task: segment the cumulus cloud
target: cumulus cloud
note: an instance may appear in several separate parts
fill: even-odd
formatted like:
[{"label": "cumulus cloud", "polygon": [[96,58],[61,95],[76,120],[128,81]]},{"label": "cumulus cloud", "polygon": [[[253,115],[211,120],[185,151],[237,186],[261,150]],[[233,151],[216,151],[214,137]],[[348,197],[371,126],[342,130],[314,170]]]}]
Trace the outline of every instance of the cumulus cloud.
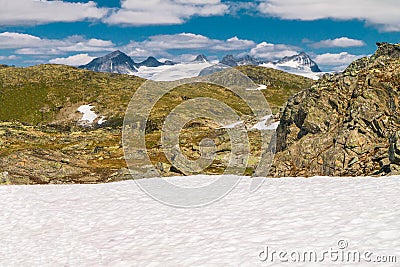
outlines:
[{"label": "cumulus cloud", "polygon": [[41,38],[27,34],[12,32],[4,32],[0,33],[0,49],[16,48],[28,46],[36,46],[41,40]]},{"label": "cumulus cloud", "polygon": [[139,0],[121,0],[121,8],[117,9],[109,16],[103,19],[104,22],[110,24],[120,24],[136,26],[149,25],[176,24],[181,24],[186,20],[194,16],[212,16],[225,14],[229,9],[227,5],[222,4],[220,0]]},{"label": "cumulus cloud", "polygon": [[329,66],[346,66],[355,60],[365,56],[366,55],[354,55],[350,54],[347,52],[342,52],[340,53],[327,53],[319,55],[317,55],[314,59],[314,60],[317,64]]},{"label": "cumulus cloud", "polygon": [[17,56],[13,55],[8,55],[10,56],[0,56],[0,60],[13,60],[17,59]]},{"label": "cumulus cloud", "polygon": [[252,48],[250,51],[250,55],[254,56],[255,57],[273,61],[274,60],[280,59],[286,56],[291,56],[299,53],[299,48],[293,46],[282,44],[275,44],[264,42],[257,44],[256,47]]},{"label": "cumulus cloud", "polygon": [[359,47],[364,46],[366,45],[364,41],[360,40],[353,39],[346,37],[342,37],[340,38],[332,39],[322,40],[318,42],[312,43],[308,46],[310,46],[314,48],[335,48],[339,47],[343,48],[350,47]]},{"label": "cumulus cloud", "polygon": [[132,41],[122,49],[125,51],[131,56],[139,56],[150,55],[170,57],[170,51],[183,50],[192,50],[199,51],[203,50],[212,51],[238,51],[252,48],[256,45],[253,41],[240,39],[237,37],[233,37],[226,40],[211,39],[211,38],[201,35],[190,33],[179,33],[181,34],[165,35],[158,35],[149,37],[148,39],[141,42]]},{"label": "cumulus cloud", "polygon": [[33,55],[44,55],[53,54],[53,55],[71,52],[86,52],[109,51],[113,50],[115,46],[112,41],[97,39],[94,38],[90,39],[86,39],[81,36],[71,36],[64,39],[47,39],[27,34],[12,32],[4,32],[0,34],[0,49],[17,49],[16,54]]},{"label": "cumulus cloud", "polygon": [[99,8],[95,2],[91,1],[84,3],[74,3],[62,1],[34,0],[0,0],[0,25],[23,25],[42,24],[54,22],[69,22],[89,20],[95,20],[103,18],[108,13],[108,9],[104,8]]},{"label": "cumulus cloud", "polygon": [[56,64],[62,64],[66,65],[77,66],[84,65],[88,63],[96,57],[92,57],[87,54],[77,54],[75,55],[74,55],[67,57],[56,58],[49,60],[49,63]]},{"label": "cumulus cloud", "polygon": [[265,0],[257,6],[260,12],[270,16],[278,17],[283,19],[298,20],[309,20],[326,19],[328,18],[342,20],[350,20],[355,19],[364,21],[368,24],[374,25],[385,31],[400,31],[399,1],[395,0],[382,0],[378,1],[374,0],[338,0],[334,1],[320,0]]}]

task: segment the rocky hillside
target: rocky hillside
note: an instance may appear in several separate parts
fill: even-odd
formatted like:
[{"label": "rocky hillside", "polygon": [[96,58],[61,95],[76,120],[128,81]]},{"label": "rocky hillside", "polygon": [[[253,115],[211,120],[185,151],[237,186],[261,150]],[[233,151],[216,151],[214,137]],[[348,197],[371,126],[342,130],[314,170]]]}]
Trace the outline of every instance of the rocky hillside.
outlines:
[{"label": "rocky hillside", "polygon": [[304,90],[290,98],[281,117],[277,133],[277,152],[271,174],[276,177],[287,176],[311,176],[315,175],[352,176],[400,174],[400,45],[395,45],[384,43],[378,43],[378,49],[374,55],[369,58],[365,57],[354,62],[342,73],[333,75],[326,75],[309,89]]},{"label": "rocky hillside", "polygon": [[[0,183],[23,184],[67,183],[95,183],[131,179],[125,163],[121,140],[121,132],[124,113],[131,98],[137,89],[145,80],[134,76],[108,73],[99,73],[61,65],[41,65],[27,68],[0,67]],[[189,99],[201,96],[223,101],[237,111],[240,116],[251,117],[250,109],[233,93],[223,88],[202,84],[195,84],[181,87],[166,95],[155,105],[146,129],[146,145],[152,161],[165,175],[181,175],[180,171],[171,166],[161,150],[160,139],[163,119],[175,106]],[[312,85],[313,81],[305,78],[262,67],[240,67],[255,83],[268,85],[269,90],[282,93],[279,98],[270,95],[268,90],[262,90],[276,114],[289,96]],[[230,154],[226,130],[218,129],[218,125],[206,120],[199,120],[190,124],[182,133],[182,148],[189,157],[198,157],[199,151],[198,142],[204,137],[210,136],[219,145],[218,158],[223,159]],[[89,105],[93,107],[92,111],[99,116],[90,124],[82,124],[83,113],[78,112],[78,108]],[[205,173],[222,173],[224,169],[224,160],[217,160]],[[259,151],[259,136],[255,130],[251,135],[255,159]],[[100,117],[104,122],[100,123]]]}]

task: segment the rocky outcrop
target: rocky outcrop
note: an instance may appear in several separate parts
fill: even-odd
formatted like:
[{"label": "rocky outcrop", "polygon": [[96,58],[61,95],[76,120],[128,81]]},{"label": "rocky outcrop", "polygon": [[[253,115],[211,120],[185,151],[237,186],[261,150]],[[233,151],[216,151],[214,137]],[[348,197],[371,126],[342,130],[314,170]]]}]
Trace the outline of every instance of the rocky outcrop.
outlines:
[{"label": "rocky outcrop", "polygon": [[384,43],[378,43],[378,49],[374,56],[362,58],[352,63],[343,73],[332,75],[326,75],[315,85],[291,97],[287,103],[280,120],[280,125],[277,131],[277,153],[271,171],[271,175],[276,177],[287,176],[311,176],[318,175],[341,176],[354,176],[396,174],[400,173],[399,149],[400,111],[399,103],[400,95],[400,45],[395,45]]},{"label": "rocky outcrop", "polygon": [[390,140],[389,157],[390,162],[393,164],[400,165],[400,131],[399,131],[394,134],[393,135]]}]

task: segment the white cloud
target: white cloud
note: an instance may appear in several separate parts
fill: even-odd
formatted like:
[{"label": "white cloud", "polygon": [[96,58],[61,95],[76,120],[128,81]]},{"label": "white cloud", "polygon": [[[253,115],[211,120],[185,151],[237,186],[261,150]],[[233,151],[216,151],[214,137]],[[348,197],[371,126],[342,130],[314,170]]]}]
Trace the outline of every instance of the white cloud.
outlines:
[{"label": "white cloud", "polygon": [[141,42],[133,41],[126,45],[121,47],[116,47],[112,41],[92,38],[88,39],[81,36],[72,36],[62,39],[48,39],[24,33],[8,32],[4,32],[0,34],[0,49],[15,49],[14,53],[22,55],[28,55],[37,57],[41,56],[58,55],[70,55],[75,52],[107,52],[119,49],[136,58],[143,58],[151,55],[172,58],[173,51],[179,51],[183,54],[193,51],[193,53],[198,53],[203,50],[212,52],[219,51],[241,51],[253,48],[256,44],[253,41],[241,39],[236,36],[225,40],[212,39],[206,36],[190,33],[184,33],[168,35],[159,35],[151,36],[147,39]]},{"label": "white cloud", "polygon": [[211,39],[205,36],[191,33],[179,33],[181,34],[165,35],[158,35],[149,37],[148,39],[141,42],[132,41],[122,49],[125,51],[132,57],[149,55],[171,57],[169,51],[174,50],[194,50],[199,51],[203,50],[212,51],[238,51],[252,48],[256,45],[253,41],[240,39],[237,37],[233,37],[226,40]]},{"label": "white cloud", "polygon": [[2,32],[4,33],[0,33],[0,48],[2,49],[17,48],[27,46],[31,46],[37,44],[41,41],[41,38],[27,34],[11,32]]},{"label": "white cloud", "polygon": [[23,25],[42,24],[54,22],[70,22],[97,19],[101,19],[108,13],[108,9],[104,8],[99,8],[95,2],[91,1],[84,3],[74,3],[62,1],[32,0],[0,0],[0,25]]},{"label": "white cloud", "polygon": [[87,54],[76,54],[78,55],[73,55],[68,57],[62,58],[56,58],[49,60],[49,63],[56,64],[62,64],[66,65],[77,66],[84,65],[88,63],[96,57],[92,57]]},{"label": "white cloud", "polygon": [[341,38],[322,40],[321,41],[308,45],[314,48],[328,48],[339,47],[343,48],[348,47],[359,47],[364,46],[366,45],[364,41],[360,40],[353,39],[346,37],[341,37]]},{"label": "white cloud", "polygon": [[225,14],[228,10],[228,6],[220,2],[220,0],[143,0],[121,0],[121,9],[116,9],[111,15],[103,19],[104,22],[110,24],[120,24],[137,26],[146,25],[178,24],[180,24],[191,17],[196,16],[212,16]]},{"label": "white cloud", "polygon": [[296,47],[283,44],[273,44],[265,42],[263,42],[258,44],[253,48],[250,51],[250,55],[267,60],[275,60],[283,58],[285,56],[290,56],[294,55],[298,53],[300,49]]},{"label": "white cloud", "polygon": [[317,64],[331,66],[342,66],[347,65],[351,63],[355,60],[365,56],[366,55],[354,55],[350,54],[347,52],[336,53],[338,54],[330,53],[324,53],[326,54],[317,55],[314,59],[314,60]]},{"label": "white cloud", "polygon": [[13,60],[17,59],[17,56],[13,55],[8,55],[10,56],[0,56],[0,60]]},{"label": "white cloud", "polygon": [[0,33],[0,49],[17,49],[16,54],[33,55],[46,55],[51,54],[53,55],[71,52],[86,52],[109,51],[114,50],[114,46],[113,42],[107,40],[93,39],[86,39],[81,36],[71,36],[64,39],[46,39],[31,35],[22,33],[10,32]]},{"label": "white cloud", "polygon": [[258,7],[259,11],[267,15],[274,16],[284,19],[297,20],[309,20],[325,19],[329,18],[343,20],[350,20],[354,19],[366,21],[366,23],[374,25],[385,31],[400,31],[400,6],[398,0],[337,0],[333,1],[325,0],[264,0]]}]

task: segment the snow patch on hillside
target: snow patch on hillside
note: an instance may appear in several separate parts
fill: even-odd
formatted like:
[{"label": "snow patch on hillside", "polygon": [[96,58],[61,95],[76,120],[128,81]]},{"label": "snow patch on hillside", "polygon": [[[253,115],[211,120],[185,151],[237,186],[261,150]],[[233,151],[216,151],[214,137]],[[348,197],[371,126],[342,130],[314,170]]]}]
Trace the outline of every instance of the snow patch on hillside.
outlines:
[{"label": "snow patch on hillside", "polygon": [[95,107],[93,106],[89,104],[90,105],[83,105],[78,108],[77,111],[83,114],[81,119],[79,121],[82,125],[87,124],[92,124],[97,117],[98,117],[96,113],[91,110]]},{"label": "snow patch on hillside", "polygon": [[261,84],[259,84],[257,88],[252,89],[250,88],[245,89],[250,91],[254,90],[266,90],[267,89],[267,85]]},{"label": "snow patch on hillside", "polygon": [[[78,108],[77,111],[83,114],[81,119],[77,122],[81,125],[84,126],[91,126],[99,116],[93,111],[91,110],[95,107],[93,106],[89,104],[90,105],[83,105]],[[102,125],[103,123],[107,121],[105,116],[100,116],[100,117],[97,122],[98,125]]]},{"label": "snow patch on hillside", "polygon": [[260,121],[252,127],[253,129],[262,130],[276,130],[278,127],[280,122],[278,121],[274,121],[272,115],[267,115]]}]

